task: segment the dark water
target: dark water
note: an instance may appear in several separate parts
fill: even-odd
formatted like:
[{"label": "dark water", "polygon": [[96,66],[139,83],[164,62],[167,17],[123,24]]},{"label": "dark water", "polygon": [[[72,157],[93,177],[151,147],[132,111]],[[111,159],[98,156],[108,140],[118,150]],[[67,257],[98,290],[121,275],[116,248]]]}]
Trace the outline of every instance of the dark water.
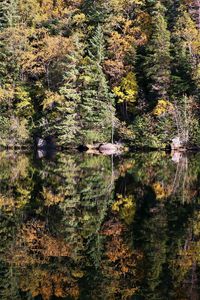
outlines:
[{"label": "dark water", "polygon": [[200,154],[181,157],[167,155],[163,153],[145,153],[119,157],[94,156],[85,154],[74,154],[60,153],[48,158],[36,159],[31,155],[2,152],[0,156],[0,300],[37,299],[114,299],[181,300],[190,299],[195,300],[199,299],[200,244]]}]

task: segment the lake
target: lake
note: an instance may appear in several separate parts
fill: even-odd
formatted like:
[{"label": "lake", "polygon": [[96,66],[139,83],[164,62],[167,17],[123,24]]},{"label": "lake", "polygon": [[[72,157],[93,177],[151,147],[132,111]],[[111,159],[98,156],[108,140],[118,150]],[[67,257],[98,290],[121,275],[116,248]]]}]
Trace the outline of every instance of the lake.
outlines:
[{"label": "lake", "polygon": [[200,259],[200,154],[180,155],[176,153],[172,155],[161,152],[127,154],[119,157],[98,156],[81,153],[51,153],[45,157],[43,152],[36,154],[0,152],[0,300],[63,299],[92,299],[113,300],[117,299],[154,300],[174,300],[199,299]]}]

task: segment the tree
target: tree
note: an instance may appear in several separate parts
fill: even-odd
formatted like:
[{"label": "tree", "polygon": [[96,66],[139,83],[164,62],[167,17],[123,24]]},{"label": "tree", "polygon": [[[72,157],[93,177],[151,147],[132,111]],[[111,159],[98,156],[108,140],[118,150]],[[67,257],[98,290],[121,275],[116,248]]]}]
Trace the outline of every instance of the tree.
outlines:
[{"label": "tree", "polygon": [[172,35],[173,64],[172,73],[173,78],[172,83],[174,93],[192,93],[195,89],[200,87],[200,77],[199,73],[200,67],[199,53],[200,49],[200,35],[195,23],[192,19],[191,16],[184,5],[181,5],[179,9],[179,14],[176,20],[175,26]]},{"label": "tree", "polygon": [[127,107],[131,107],[136,101],[138,94],[138,86],[135,73],[131,72],[130,72],[125,76],[127,77],[122,78],[120,85],[113,88],[113,91],[115,95],[117,98],[119,104],[122,104],[123,110],[123,115],[125,119],[128,119]]},{"label": "tree", "polygon": [[196,23],[198,28],[200,29],[200,0],[189,0],[191,1],[187,1],[186,4],[189,5],[189,11]]},{"label": "tree", "polygon": [[18,11],[18,7],[19,1],[17,0],[2,0],[0,3],[0,28],[10,27],[14,27],[18,22],[19,18]]},{"label": "tree", "polygon": [[82,100],[81,104],[80,109],[82,132],[82,138],[84,143],[103,142],[110,141],[112,137],[112,129],[115,117],[114,115],[115,113],[113,105],[113,99],[112,95],[109,90],[108,83],[104,74],[102,66],[104,59],[104,54],[105,50],[104,45],[104,37],[102,29],[100,25],[98,25],[94,34],[90,41],[88,55],[83,62],[81,79],[82,83],[81,94]]},{"label": "tree", "polygon": [[57,109],[59,116],[56,122],[55,127],[58,138],[59,144],[64,145],[68,144],[72,145],[73,144],[77,144],[78,140],[79,140],[78,135],[80,128],[78,109],[81,99],[81,95],[79,89],[80,67],[80,62],[82,57],[84,46],[77,41],[76,42],[75,48],[72,54],[67,56],[66,70],[64,76],[63,81],[64,81],[62,86],[60,89],[60,94],[65,97],[61,102],[57,104]]},{"label": "tree", "polygon": [[[0,46],[0,56],[1,60],[0,67],[0,83],[1,85],[4,81],[5,83],[5,78],[8,77],[9,69],[10,66],[13,62],[14,49],[11,45],[11,40],[9,39],[13,32],[19,19],[18,14],[18,0],[2,0],[0,3],[0,41],[1,39]],[[14,70],[12,69],[11,73],[14,73]]]},{"label": "tree", "polygon": [[166,98],[168,97],[168,90],[170,82],[170,33],[167,28],[167,24],[165,20],[164,12],[165,10],[163,5],[158,1],[153,7],[151,13],[152,20],[151,27],[152,33],[146,49],[144,65],[144,69],[147,82],[148,88],[151,93],[151,96],[153,99]]}]

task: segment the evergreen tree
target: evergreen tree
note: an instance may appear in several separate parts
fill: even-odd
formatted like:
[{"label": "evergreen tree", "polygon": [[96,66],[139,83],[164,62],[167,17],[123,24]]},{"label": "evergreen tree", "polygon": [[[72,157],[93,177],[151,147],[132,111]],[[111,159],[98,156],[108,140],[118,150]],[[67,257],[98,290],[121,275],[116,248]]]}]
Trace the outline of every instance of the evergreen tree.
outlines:
[{"label": "evergreen tree", "polygon": [[170,80],[170,32],[168,31],[164,13],[165,13],[165,9],[163,5],[158,1],[151,9],[152,25],[151,32],[152,32],[149,43],[146,48],[146,55],[144,65],[144,69],[146,76],[148,88],[151,93],[151,96],[157,98],[157,99],[162,98],[167,98],[168,91]]},{"label": "evergreen tree", "polygon": [[176,18],[178,14],[178,10],[180,6],[180,4],[181,4],[179,0],[166,0],[162,1],[162,2],[166,8],[166,14],[168,25],[168,29],[171,31],[173,28]]},{"label": "evergreen tree", "polygon": [[[7,42],[4,33],[5,29],[14,25],[14,21],[16,14],[16,7],[17,1],[7,0],[1,0],[0,3],[0,36],[1,34],[0,43],[0,84],[2,84],[5,80],[8,71],[7,69],[8,67],[7,58],[9,54],[7,48],[6,50]],[[12,6],[13,3],[13,8]]]},{"label": "evergreen tree", "polygon": [[[117,137],[129,141],[136,141],[136,136],[140,137],[139,142],[146,145],[155,138],[155,146],[162,135],[162,141],[170,139],[175,127],[170,125],[171,121],[170,113],[162,110],[160,115],[155,115],[155,104],[173,102],[176,98],[177,105],[181,106],[181,100],[184,96],[196,99],[199,93],[200,79],[200,68],[199,53],[200,49],[199,20],[199,0],[112,0],[108,1],[84,0],[72,1],[56,0],[0,0],[0,92],[1,142],[5,145],[17,136],[21,135],[20,144],[24,139],[24,132],[31,132],[33,121],[36,135],[53,136],[57,139],[59,145],[65,146],[83,143],[104,142],[113,141],[114,127],[116,122],[120,133]],[[151,128],[153,136],[149,140],[146,128],[147,121],[152,124]],[[122,123],[120,124],[115,117],[115,108]],[[75,34],[79,36],[79,41],[74,41]],[[144,128],[141,136],[139,123]],[[191,109],[196,113],[195,104]],[[12,126],[14,134],[9,134]]]},{"label": "evergreen tree", "polygon": [[14,81],[19,80],[19,67],[17,63],[17,51],[20,45],[17,34],[15,29],[19,22],[20,18],[18,8],[19,3],[18,0],[2,0],[0,3],[0,84],[6,83],[10,83]]},{"label": "evergreen tree", "polygon": [[63,61],[63,67],[64,71],[62,83],[58,91],[54,91],[50,90],[46,93],[45,98],[43,101],[43,116],[40,120],[40,130],[43,136],[50,136],[56,138],[56,143],[60,146],[66,146],[70,145],[79,144],[79,137],[78,132],[80,129],[79,118],[80,120],[78,107],[80,104],[81,96],[79,84],[80,70],[80,65],[83,54],[84,45],[80,42],[76,35],[74,38],[74,47],[70,54],[66,55],[65,63]]},{"label": "evergreen tree", "polygon": [[91,24],[95,24],[97,27],[99,23],[103,23],[105,20],[107,16],[107,12],[103,5],[102,1],[88,0],[84,0],[82,6],[82,10],[87,16]]},{"label": "evergreen tree", "polygon": [[90,41],[88,55],[84,60],[82,68],[82,101],[80,109],[82,130],[82,137],[83,143],[102,142],[111,141],[112,137],[112,131],[114,119],[113,97],[109,90],[108,84],[105,75],[103,71],[102,64],[104,60],[105,51],[104,42],[104,37],[102,29],[99,24],[94,35]]},{"label": "evergreen tree", "polygon": [[181,5],[179,9],[179,13],[176,19],[176,22],[172,34],[172,42],[171,42],[173,58],[172,63],[172,90],[173,94],[182,96],[184,93],[191,94],[196,90],[200,83],[199,69],[200,64],[199,57],[200,41],[200,37],[199,32],[194,21],[192,20],[191,16],[184,5]]},{"label": "evergreen tree", "polygon": [[78,107],[80,103],[81,97],[79,86],[79,81],[80,73],[79,66],[82,56],[82,52],[81,48],[84,46],[76,42],[76,46],[73,54],[67,56],[67,62],[66,69],[64,77],[64,82],[60,90],[60,95],[64,96],[64,100],[57,104],[57,109],[59,116],[55,126],[56,132],[58,136],[58,141],[60,145],[77,144],[78,140],[79,121]]},{"label": "evergreen tree", "polygon": [[14,27],[18,21],[19,20],[18,7],[18,0],[1,0],[0,3],[0,28],[10,27]]}]

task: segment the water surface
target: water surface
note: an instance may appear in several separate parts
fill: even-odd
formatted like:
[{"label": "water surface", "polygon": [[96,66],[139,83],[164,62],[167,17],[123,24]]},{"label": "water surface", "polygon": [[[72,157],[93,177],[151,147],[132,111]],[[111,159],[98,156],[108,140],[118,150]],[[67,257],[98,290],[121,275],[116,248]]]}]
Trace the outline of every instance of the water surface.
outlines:
[{"label": "water surface", "polygon": [[117,299],[154,300],[177,299],[175,300],[199,299],[200,241],[200,212],[199,208],[200,198],[200,154],[179,157],[178,153],[172,156],[161,152],[133,154],[120,157],[95,156],[86,154],[57,153],[50,157],[37,158],[33,155],[20,153],[0,152],[0,299],[5,300],[92,299],[113,300]]}]

